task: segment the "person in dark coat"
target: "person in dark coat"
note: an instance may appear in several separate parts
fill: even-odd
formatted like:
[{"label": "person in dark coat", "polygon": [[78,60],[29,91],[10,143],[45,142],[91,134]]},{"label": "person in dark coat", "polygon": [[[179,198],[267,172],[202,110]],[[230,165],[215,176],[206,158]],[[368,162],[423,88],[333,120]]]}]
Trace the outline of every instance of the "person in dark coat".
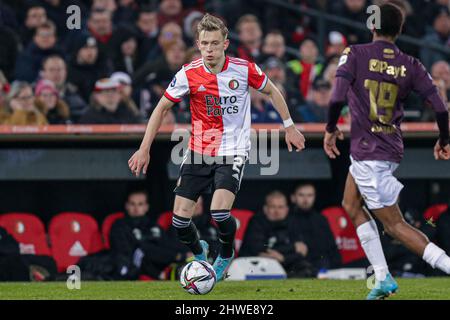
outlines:
[{"label": "person in dark coat", "polygon": [[311,184],[304,184],[298,186],[290,197],[293,204],[292,213],[297,229],[303,236],[305,242],[309,249],[307,257],[308,261],[314,265],[318,269],[329,269],[338,268],[341,264],[341,258],[333,235],[327,220],[324,216],[314,209],[316,194],[315,187]]},{"label": "person in dark coat", "polygon": [[95,85],[95,92],[93,93],[90,106],[86,113],[80,118],[80,123],[89,124],[125,124],[140,123],[141,119],[138,110],[134,107],[121,101],[122,98],[119,91],[120,83],[117,82],[108,78],[104,78],[97,81]]},{"label": "person in dark coat", "polygon": [[110,236],[111,252],[120,278],[132,280],[137,279],[139,275],[146,275],[159,280],[163,271],[166,267],[173,263],[179,263],[185,261],[188,256],[186,252],[179,250],[180,245],[169,239],[167,235],[162,228],[158,226],[156,216],[152,216],[148,215],[149,205],[147,199],[147,195],[145,191],[135,191],[129,194],[125,207],[126,209],[126,217],[115,222],[111,229]]},{"label": "person in dark coat", "polygon": [[15,79],[30,82],[34,82],[38,77],[41,69],[42,61],[48,56],[57,54],[62,56],[64,52],[56,46],[57,37],[56,34],[56,26],[50,21],[48,21],[36,28],[33,40],[19,56],[16,61],[15,74]]},{"label": "person in dark coat", "polygon": [[138,37],[137,33],[130,27],[126,26],[118,27],[114,33],[111,39],[110,44],[112,52],[111,55],[113,66],[114,71],[126,72],[131,75],[141,66],[143,62],[143,58],[140,54],[139,46]]},{"label": "person in dark coat", "polygon": [[257,214],[249,222],[239,254],[241,256],[258,256],[270,258],[277,260],[285,269],[289,277],[311,277],[315,276],[317,272],[307,259],[309,253],[309,249],[297,227],[293,218],[289,213],[289,208],[285,195],[278,191],[272,191],[266,198],[265,204],[263,208],[263,214]]}]

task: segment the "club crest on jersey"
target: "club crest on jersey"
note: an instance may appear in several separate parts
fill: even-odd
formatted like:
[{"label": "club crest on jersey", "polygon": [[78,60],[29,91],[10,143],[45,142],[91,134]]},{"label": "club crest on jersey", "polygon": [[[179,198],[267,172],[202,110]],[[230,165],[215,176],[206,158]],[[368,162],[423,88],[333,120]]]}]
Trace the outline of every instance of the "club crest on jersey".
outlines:
[{"label": "club crest on jersey", "polygon": [[233,79],[229,81],[228,85],[230,89],[235,90],[239,87],[239,82],[237,80]]}]

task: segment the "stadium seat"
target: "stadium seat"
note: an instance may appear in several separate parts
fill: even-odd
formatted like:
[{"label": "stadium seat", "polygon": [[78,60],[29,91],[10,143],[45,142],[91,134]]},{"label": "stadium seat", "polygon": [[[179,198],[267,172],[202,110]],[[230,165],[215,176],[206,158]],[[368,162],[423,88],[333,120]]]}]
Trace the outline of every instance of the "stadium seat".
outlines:
[{"label": "stadium seat", "polygon": [[358,260],[365,258],[365,254],[361,246],[354,226],[348,215],[342,207],[330,207],[323,210],[322,213],[327,219],[336,242],[338,248],[342,258],[342,262],[344,265],[352,262]]},{"label": "stadium seat", "polygon": [[428,221],[432,218],[434,222],[438,220],[441,214],[448,210],[448,204],[437,204],[430,206],[424,213],[424,219]]},{"label": "stadium seat", "polygon": [[116,221],[125,217],[125,214],[122,212],[116,212],[118,213],[113,213],[107,216],[104,220],[102,224],[102,233],[103,241],[105,245],[105,248],[108,249],[110,248],[110,243],[109,236],[111,228],[115,221]]},{"label": "stadium seat", "polygon": [[168,211],[161,213],[159,217],[157,222],[160,227],[164,230],[167,231],[170,227],[172,224],[172,211]]},{"label": "stadium seat", "polygon": [[58,272],[64,272],[68,266],[76,264],[80,257],[95,253],[103,249],[103,245],[97,222],[94,218],[87,214],[71,212],[65,212],[57,215],[52,218],[49,225],[49,233],[53,256],[57,264]]},{"label": "stadium seat", "polygon": [[50,256],[51,252],[48,243],[44,225],[40,219],[36,215],[28,213],[8,213],[0,216],[0,225],[19,242],[21,254],[46,255]]},{"label": "stadium seat", "polygon": [[231,209],[231,214],[236,218],[237,222],[237,228],[235,240],[235,244],[236,254],[238,254],[241,245],[250,219],[253,217],[254,213],[253,211],[242,209]]}]

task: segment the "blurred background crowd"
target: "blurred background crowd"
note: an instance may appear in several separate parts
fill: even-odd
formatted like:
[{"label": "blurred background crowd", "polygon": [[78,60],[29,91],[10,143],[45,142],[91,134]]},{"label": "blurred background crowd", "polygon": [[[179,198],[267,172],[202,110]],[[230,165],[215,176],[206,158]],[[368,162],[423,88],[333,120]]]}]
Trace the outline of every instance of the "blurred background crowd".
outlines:
[{"label": "blurred background crowd", "polygon": [[[322,26],[318,18],[271,3],[275,1],[199,0],[1,0],[0,8],[0,124],[31,125],[83,123],[91,124],[142,123],[146,121],[172,78],[182,65],[200,57],[195,42],[196,25],[207,11],[222,18],[230,30],[231,45],[227,54],[256,62],[280,89],[287,99],[293,118],[296,122],[326,122],[327,111],[339,55],[348,45],[371,41],[370,31],[327,20]],[[450,49],[450,0],[392,0],[403,8],[407,19],[403,30],[407,36]],[[383,3],[387,0],[286,0],[277,2],[336,16],[365,24],[368,17],[366,11],[367,5]],[[450,93],[450,56],[442,51],[401,40],[399,47],[407,53],[420,58],[433,77],[443,96],[448,97]],[[252,123],[266,123],[281,122],[267,97],[254,91],[252,97]],[[433,121],[433,113],[426,108],[418,97],[413,94],[405,101],[405,121]],[[165,124],[190,122],[189,101],[186,97],[164,119]],[[81,29],[70,30],[67,25],[70,14],[65,11],[70,4],[80,7]],[[344,109],[340,121],[346,124],[349,120],[348,109]]]}]

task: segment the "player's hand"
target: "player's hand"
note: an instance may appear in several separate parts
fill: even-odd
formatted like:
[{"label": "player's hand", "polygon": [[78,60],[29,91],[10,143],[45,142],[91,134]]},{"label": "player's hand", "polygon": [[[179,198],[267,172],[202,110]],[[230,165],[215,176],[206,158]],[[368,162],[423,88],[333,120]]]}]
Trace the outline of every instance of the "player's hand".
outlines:
[{"label": "player's hand", "polygon": [[305,257],[308,253],[308,249],[307,245],[303,242],[295,242],[295,251]]},{"label": "player's hand", "polygon": [[449,160],[450,158],[450,146],[448,143],[445,147],[441,147],[441,146],[438,140],[434,148],[434,156],[435,160]]},{"label": "player's hand", "polygon": [[128,161],[128,163],[129,167],[133,174],[135,174],[137,178],[138,177],[142,169],[143,174],[145,175],[150,161],[150,159],[149,151],[141,148],[140,149],[136,151]]},{"label": "player's hand", "polygon": [[325,152],[329,158],[334,159],[338,156],[340,156],[340,152],[338,149],[336,145],[336,141],[337,139],[342,140],[344,140],[344,135],[340,130],[336,129],[333,133],[325,132],[324,142],[323,143],[323,147]]},{"label": "player's hand", "polygon": [[293,145],[296,149],[296,152],[299,152],[305,148],[305,139],[301,132],[294,125],[291,126],[286,128],[285,140],[288,147],[289,152],[292,152],[293,148]]}]

